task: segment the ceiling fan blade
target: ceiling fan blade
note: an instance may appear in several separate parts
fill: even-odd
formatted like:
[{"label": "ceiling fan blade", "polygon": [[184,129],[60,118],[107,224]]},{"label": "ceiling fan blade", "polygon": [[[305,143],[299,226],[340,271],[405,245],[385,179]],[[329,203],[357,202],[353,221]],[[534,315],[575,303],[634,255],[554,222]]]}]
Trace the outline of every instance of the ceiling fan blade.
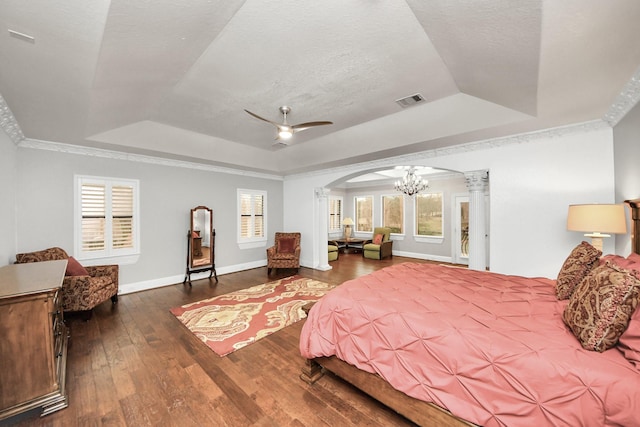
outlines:
[{"label": "ceiling fan blade", "polygon": [[279,127],[281,124],[264,118],[256,114],[251,112],[248,110],[244,109],[244,111],[248,113],[250,115],[258,119],[269,123],[277,127]]},{"label": "ceiling fan blade", "polygon": [[292,126],[293,130],[295,131],[299,131],[307,129],[312,127],[326,125],[330,125],[334,123],[330,121],[315,121],[313,122],[309,122],[297,124]]}]

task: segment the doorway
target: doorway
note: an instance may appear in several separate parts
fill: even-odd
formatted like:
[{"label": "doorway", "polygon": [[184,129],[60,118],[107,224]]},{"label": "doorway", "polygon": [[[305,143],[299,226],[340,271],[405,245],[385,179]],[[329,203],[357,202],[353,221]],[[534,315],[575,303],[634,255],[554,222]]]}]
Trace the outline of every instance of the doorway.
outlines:
[{"label": "doorway", "polygon": [[469,197],[466,195],[455,195],[454,200],[453,230],[454,241],[452,257],[454,263],[468,265],[469,261]]}]

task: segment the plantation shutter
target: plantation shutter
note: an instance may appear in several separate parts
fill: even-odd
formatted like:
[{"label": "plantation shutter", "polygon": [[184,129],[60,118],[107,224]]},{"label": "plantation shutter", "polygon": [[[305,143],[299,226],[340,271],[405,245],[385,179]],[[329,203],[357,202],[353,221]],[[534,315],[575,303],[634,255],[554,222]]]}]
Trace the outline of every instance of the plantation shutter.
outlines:
[{"label": "plantation shutter", "polygon": [[126,186],[114,185],[112,188],[112,244],[114,249],[133,248],[133,222],[134,200],[134,188],[131,186]]},{"label": "plantation shutter", "polygon": [[252,208],[251,204],[252,200],[252,195],[248,194],[240,194],[241,210],[241,238],[248,238],[252,236],[252,228],[251,224],[252,220]]},{"label": "plantation shutter", "polygon": [[254,195],[254,237],[264,237],[264,197],[261,195]]},{"label": "plantation shutter", "polygon": [[82,218],[81,229],[82,236],[81,241],[82,252],[100,251],[105,250],[106,201],[106,189],[105,185],[95,184],[82,184],[81,193]]},{"label": "plantation shutter", "polygon": [[330,207],[329,230],[337,230],[341,229],[341,205],[342,199],[330,199]]}]

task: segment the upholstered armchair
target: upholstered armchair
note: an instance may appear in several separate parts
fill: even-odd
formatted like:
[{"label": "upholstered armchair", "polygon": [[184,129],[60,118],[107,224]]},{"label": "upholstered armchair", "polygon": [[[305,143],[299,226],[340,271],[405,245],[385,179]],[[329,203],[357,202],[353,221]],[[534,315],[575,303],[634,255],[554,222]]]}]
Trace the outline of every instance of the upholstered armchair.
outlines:
[{"label": "upholstered armchair", "polygon": [[99,304],[111,298],[113,304],[117,303],[118,283],[118,276],[119,270],[118,265],[89,266],[83,267],[73,257],[69,257],[65,251],[57,246],[40,251],[20,254],[16,254],[16,263],[24,263],[54,260],[68,260],[67,269],[63,283],[62,292],[62,304],[64,312],[89,311]]},{"label": "upholstered armchair", "polygon": [[339,255],[339,247],[337,242],[333,241],[328,241],[328,261],[334,261],[338,259]]},{"label": "upholstered armchair", "polygon": [[390,240],[391,229],[387,227],[375,227],[373,233],[373,239],[365,241],[363,244],[363,254],[364,258],[373,259],[381,259],[392,256],[392,247],[393,241]]},{"label": "upholstered armchair", "polygon": [[299,259],[300,257],[300,242],[301,234],[298,232],[292,232],[288,233],[284,232],[276,232],[274,246],[267,249],[267,262],[268,274],[270,274],[273,268],[292,268],[299,269],[300,265]]}]

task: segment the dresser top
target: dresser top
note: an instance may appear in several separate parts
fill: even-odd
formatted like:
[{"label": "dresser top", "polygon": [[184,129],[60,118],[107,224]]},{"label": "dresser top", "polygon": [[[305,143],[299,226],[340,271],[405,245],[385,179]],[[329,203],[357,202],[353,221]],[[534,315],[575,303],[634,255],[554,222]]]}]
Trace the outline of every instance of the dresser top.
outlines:
[{"label": "dresser top", "polygon": [[49,261],[8,265],[0,268],[0,298],[5,298],[24,295],[40,293],[60,288],[62,284],[66,270],[67,260],[55,260]]}]

